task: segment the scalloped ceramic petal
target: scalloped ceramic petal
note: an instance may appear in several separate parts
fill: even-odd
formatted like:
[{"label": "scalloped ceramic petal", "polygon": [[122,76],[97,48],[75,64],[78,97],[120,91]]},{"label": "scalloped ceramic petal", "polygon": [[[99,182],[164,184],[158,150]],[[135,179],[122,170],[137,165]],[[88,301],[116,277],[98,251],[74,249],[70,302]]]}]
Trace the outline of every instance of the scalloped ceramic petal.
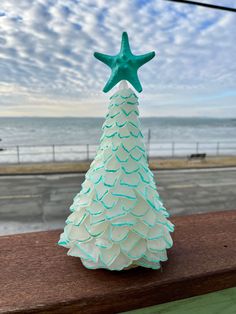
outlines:
[{"label": "scalloped ceramic petal", "polygon": [[72,213],[68,216],[64,230],[60,237],[58,244],[69,249],[68,255],[80,257],[84,266],[90,269],[103,268],[111,270],[121,270],[134,265],[156,269],[160,269],[160,263],[167,260],[166,250],[174,244],[169,233],[174,231],[174,225],[168,220],[169,214],[164,207],[157,190],[153,175],[148,166],[147,156],[140,127],[137,97],[131,89],[121,89],[110,98],[109,111],[102,127],[103,133],[96,156],[87,173],[81,191],[75,197],[70,209]]}]

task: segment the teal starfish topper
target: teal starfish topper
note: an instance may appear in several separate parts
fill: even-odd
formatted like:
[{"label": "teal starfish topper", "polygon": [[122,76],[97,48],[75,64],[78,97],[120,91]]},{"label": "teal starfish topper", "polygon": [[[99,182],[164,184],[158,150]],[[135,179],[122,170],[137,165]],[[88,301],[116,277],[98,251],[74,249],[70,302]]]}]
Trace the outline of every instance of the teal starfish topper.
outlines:
[{"label": "teal starfish topper", "polygon": [[110,77],[103,90],[106,93],[115,86],[118,82],[122,80],[126,80],[130,82],[130,83],[138,92],[142,92],[142,87],[137,74],[138,69],[144,64],[151,60],[155,55],[154,51],[147,53],[143,55],[133,55],[130,48],[128,36],[127,32],[123,32],[122,36],[121,47],[119,54],[112,56],[96,52],[95,51],[94,55],[97,59],[104,63],[111,68],[112,72]]}]

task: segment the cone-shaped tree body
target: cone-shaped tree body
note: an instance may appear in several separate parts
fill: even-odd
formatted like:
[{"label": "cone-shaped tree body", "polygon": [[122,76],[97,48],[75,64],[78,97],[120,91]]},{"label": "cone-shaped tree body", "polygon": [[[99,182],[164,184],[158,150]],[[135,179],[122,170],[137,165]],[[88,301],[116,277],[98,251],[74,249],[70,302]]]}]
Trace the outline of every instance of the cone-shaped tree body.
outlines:
[{"label": "cone-shaped tree body", "polygon": [[74,202],[70,208],[72,212],[67,219],[65,227],[58,244],[69,248],[68,255],[80,257],[84,266],[91,269],[104,268],[111,270],[121,270],[136,265],[156,269],[160,268],[160,262],[167,260],[166,250],[172,246],[172,240],[170,234],[174,229],[174,225],[167,220],[168,214],[158,194],[153,175],[148,166],[147,157],[138,118],[138,98],[130,88],[124,88],[115,93],[110,99],[109,111],[103,126],[103,134],[100,141],[100,145],[95,158],[86,174],[80,193],[74,198]]}]

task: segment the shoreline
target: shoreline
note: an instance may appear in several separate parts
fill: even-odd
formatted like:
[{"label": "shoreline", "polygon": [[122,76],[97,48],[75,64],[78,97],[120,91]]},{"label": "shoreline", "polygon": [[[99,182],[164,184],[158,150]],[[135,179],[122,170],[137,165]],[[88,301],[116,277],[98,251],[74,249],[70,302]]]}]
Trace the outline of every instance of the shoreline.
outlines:
[{"label": "shoreline", "polygon": [[[65,162],[43,163],[7,164],[0,164],[0,175],[22,175],[39,174],[37,175],[46,174],[81,173],[85,173],[89,168],[92,161]],[[204,160],[194,160],[190,161],[185,158],[155,158],[149,160],[149,166],[152,171],[170,170],[179,169],[196,169],[207,168],[230,167],[236,167],[236,156],[223,156],[221,157],[208,157]]]}]

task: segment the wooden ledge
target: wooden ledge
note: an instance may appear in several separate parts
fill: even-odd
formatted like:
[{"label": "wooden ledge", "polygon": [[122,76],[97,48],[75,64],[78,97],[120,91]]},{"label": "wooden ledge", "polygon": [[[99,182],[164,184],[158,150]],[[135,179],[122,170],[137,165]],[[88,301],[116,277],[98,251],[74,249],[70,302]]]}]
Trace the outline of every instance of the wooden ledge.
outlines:
[{"label": "wooden ledge", "polygon": [[1,267],[0,284],[0,313],[87,313],[116,313],[149,306],[202,294],[235,286],[236,282],[236,211],[214,213],[171,218],[177,227],[174,236],[174,246],[169,252],[169,261],[163,264],[163,272],[142,268],[138,268],[120,272],[112,272],[105,270],[88,270],[82,266],[80,259],[66,256],[66,249],[59,247],[57,243],[60,231],[40,232],[0,237],[0,263]]}]

